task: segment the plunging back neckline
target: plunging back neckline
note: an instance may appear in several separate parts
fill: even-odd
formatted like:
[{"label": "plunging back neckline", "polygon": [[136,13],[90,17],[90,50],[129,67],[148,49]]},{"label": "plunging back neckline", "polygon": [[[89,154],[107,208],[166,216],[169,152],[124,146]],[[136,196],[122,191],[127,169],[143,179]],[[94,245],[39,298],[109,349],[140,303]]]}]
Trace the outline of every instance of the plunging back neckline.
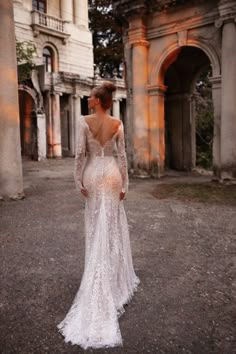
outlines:
[{"label": "plunging back neckline", "polygon": [[111,138],[107,140],[104,144],[100,144],[102,143],[97,139],[94,136],[91,130],[89,125],[86,120],[84,116],[83,119],[84,117],[84,121],[88,129],[88,130],[92,137],[95,142],[98,143],[102,150],[103,149],[104,149],[107,143],[113,140],[114,138],[117,134],[120,128],[121,124],[119,124],[117,131],[113,134]]}]

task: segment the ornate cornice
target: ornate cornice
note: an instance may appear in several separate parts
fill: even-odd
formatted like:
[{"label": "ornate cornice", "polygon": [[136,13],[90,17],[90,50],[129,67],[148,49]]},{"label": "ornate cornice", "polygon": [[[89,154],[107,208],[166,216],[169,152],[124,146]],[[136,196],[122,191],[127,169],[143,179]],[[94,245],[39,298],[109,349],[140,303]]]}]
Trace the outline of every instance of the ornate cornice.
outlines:
[{"label": "ornate cornice", "polygon": [[[119,18],[124,21],[130,18],[143,16],[155,12],[160,12],[167,11],[172,8],[181,6],[190,2],[190,0],[134,0],[113,0],[113,6],[115,14]],[[206,0],[191,0],[192,3],[198,3],[203,2]]]},{"label": "ornate cornice", "polygon": [[159,26],[155,28],[148,29],[147,34],[147,39],[149,39],[161,37],[170,34],[174,33],[183,32],[187,29],[189,30],[192,29],[211,24],[214,24],[216,19],[219,15],[219,13],[216,8],[215,10],[214,10],[210,13],[204,15],[206,16],[197,16],[193,17],[185,18],[185,20],[181,19],[178,21],[173,22]]},{"label": "ornate cornice", "polygon": [[129,0],[113,0],[113,6],[115,17],[116,17],[123,22],[127,22],[127,19],[144,16],[147,12],[147,7],[146,0],[135,0],[137,1]]}]

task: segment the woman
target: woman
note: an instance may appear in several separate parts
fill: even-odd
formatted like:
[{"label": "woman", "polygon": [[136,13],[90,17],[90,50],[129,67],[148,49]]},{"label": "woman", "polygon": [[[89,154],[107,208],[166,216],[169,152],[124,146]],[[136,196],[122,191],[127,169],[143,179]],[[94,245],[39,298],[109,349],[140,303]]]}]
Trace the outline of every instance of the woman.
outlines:
[{"label": "woman", "polygon": [[[110,116],[105,112],[112,106],[112,94],[116,88],[112,83],[106,82],[101,86],[93,89],[88,100],[89,108],[94,110],[94,114],[86,116],[80,118],[79,127],[78,143],[75,162],[75,178],[76,184],[86,199],[85,210],[85,228],[86,238],[85,267],[82,281],[71,308],[65,318],[57,327],[64,336],[66,342],[79,345],[85,349],[92,348],[112,347],[122,345],[122,340],[119,327],[118,316],[124,312],[123,306],[130,300],[139,282],[134,272],[131,253],[128,226],[123,204],[123,200],[128,188],[127,160],[126,159],[123,128],[123,124],[120,120]],[[115,147],[117,148],[118,160],[113,156]]]}]

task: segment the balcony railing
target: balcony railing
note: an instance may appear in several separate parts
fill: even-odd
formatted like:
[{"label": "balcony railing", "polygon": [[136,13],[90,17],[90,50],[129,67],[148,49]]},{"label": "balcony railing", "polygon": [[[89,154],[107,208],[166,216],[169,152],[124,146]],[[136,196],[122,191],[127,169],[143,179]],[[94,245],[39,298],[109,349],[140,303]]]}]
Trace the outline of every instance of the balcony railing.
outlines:
[{"label": "balcony railing", "polygon": [[66,28],[66,24],[67,22],[60,19],[56,17],[37,11],[33,10],[35,11],[32,11],[32,27],[34,34],[35,38],[36,37],[41,33],[45,33],[52,36],[61,38],[65,45],[67,41],[70,36],[67,32]]}]

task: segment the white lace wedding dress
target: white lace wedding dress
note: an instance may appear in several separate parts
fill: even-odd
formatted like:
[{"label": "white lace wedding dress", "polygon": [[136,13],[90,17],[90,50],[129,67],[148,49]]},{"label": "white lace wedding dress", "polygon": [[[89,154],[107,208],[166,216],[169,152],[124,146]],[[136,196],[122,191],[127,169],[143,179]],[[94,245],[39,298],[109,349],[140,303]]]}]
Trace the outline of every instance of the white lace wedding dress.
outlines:
[{"label": "white lace wedding dress", "polygon": [[[57,326],[67,342],[79,345],[85,349],[90,347],[95,348],[122,346],[122,339],[119,327],[118,318],[124,311],[123,305],[129,302],[138,284],[139,280],[135,274],[133,267],[128,228],[123,202],[119,198],[121,190],[126,191],[128,186],[127,164],[124,141],[123,124],[121,123],[116,134],[102,147],[99,141],[94,138],[84,117],[80,117],[79,125],[78,148],[77,146],[75,176],[79,191],[82,183],[88,192],[85,208],[85,229],[86,237],[85,266],[81,284],[70,309],[64,320]],[[113,156],[115,148],[117,152],[117,158]]]}]

